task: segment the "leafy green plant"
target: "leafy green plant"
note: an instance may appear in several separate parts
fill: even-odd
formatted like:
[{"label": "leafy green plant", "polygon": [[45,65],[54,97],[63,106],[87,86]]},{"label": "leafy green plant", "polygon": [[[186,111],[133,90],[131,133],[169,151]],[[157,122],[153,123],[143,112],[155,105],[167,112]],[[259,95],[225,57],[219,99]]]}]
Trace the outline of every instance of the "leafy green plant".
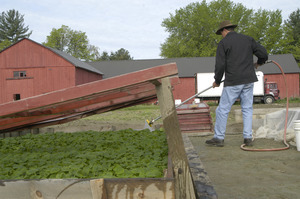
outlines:
[{"label": "leafy green plant", "polygon": [[136,131],[131,129],[126,130],[105,132],[93,132],[95,131],[72,133],[61,133],[33,135],[29,134],[21,137],[0,139],[0,179],[38,179],[61,178],[133,178],[139,177],[144,178],[157,178],[163,176],[163,170],[167,168],[168,148],[165,133],[161,131],[150,132],[149,130]]}]

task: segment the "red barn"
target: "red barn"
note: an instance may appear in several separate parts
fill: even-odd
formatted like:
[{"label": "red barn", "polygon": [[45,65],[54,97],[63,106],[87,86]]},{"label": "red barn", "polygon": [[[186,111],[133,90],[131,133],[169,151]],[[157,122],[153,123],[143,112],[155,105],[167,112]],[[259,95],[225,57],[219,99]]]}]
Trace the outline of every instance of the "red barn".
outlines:
[{"label": "red barn", "polygon": [[29,39],[23,39],[0,52],[0,104],[29,97],[46,93],[53,91],[75,86],[97,80],[101,80],[103,75],[100,71],[81,61],[63,52],[40,44]]},{"label": "red barn", "polygon": [[[174,92],[173,90],[174,99],[180,99],[182,102],[192,96],[196,93],[195,83],[195,73],[213,73],[215,65],[215,57],[193,57],[191,58],[176,58],[164,59],[142,60],[111,61],[104,61],[94,62],[88,63],[97,69],[101,70],[104,74],[104,78],[107,78],[127,73],[173,62],[176,62],[178,69],[179,76],[180,80],[180,84],[174,86]],[[292,54],[283,54],[281,55],[270,55],[268,59],[278,62],[281,66],[285,74],[287,80],[288,90],[289,97],[300,97],[299,86],[299,74],[300,70],[297,64],[295,59]],[[280,71],[277,66],[272,63],[268,63],[258,68],[258,70],[264,72],[264,78],[269,81],[273,81],[277,83],[280,91],[280,98],[286,98],[286,92],[284,83],[283,78]],[[214,80],[212,78],[211,82],[212,84]]]}]

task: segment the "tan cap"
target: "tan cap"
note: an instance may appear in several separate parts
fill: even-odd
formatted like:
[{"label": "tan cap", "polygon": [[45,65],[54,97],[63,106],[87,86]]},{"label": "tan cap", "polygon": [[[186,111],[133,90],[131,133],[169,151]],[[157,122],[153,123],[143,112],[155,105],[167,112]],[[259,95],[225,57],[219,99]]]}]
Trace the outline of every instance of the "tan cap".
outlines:
[{"label": "tan cap", "polygon": [[224,20],[226,21],[222,21],[219,26],[219,28],[216,32],[217,35],[221,35],[221,31],[225,28],[231,27],[236,28],[237,26],[238,25],[230,24],[232,23],[228,20]]}]

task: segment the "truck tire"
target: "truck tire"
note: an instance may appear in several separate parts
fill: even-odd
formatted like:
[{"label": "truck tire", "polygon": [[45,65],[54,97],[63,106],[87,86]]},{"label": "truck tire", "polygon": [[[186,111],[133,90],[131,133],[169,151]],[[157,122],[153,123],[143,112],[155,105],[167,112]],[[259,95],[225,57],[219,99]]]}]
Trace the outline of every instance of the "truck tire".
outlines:
[{"label": "truck tire", "polygon": [[265,96],[264,99],[264,103],[267,104],[272,104],[275,100],[273,96]]}]

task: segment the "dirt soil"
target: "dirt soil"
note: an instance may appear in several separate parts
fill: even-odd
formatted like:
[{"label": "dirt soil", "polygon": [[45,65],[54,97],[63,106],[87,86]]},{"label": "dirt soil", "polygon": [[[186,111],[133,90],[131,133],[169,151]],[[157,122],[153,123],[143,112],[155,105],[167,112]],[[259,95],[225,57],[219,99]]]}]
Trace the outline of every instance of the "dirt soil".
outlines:
[{"label": "dirt soil", "polygon": [[[281,151],[255,152],[244,151],[239,148],[243,141],[242,130],[243,126],[242,123],[236,123],[234,120],[233,110],[241,108],[235,105],[229,115],[224,147],[215,147],[206,145],[205,141],[212,138],[212,135],[204,136],[192,137],[191,141],[201,160],[213,184],[219,199],[226,199],[230,198],[239,199],[285,199],[300,198],[300,155],[295,146],[291,146],[290,149]],[[281,148],[286,146],[283,143],[268,139],[255,139],[253,148]],[[271,105],[255,104],[253,108],[285,108],[285,104],[275,104]],[[290,104],[290,107],[300,107],[300,103],[296,104]],[[215,107],[210,107],[214,112]]]},{"label": "dirt soil", "polygon": [[[240,147],[243,141],[242,133],[235,135],[227,135],[225,141],[225,147],[214,147],[205,145],[205,140],[210,139],[212,136],[200,137],[194,137],[191,139],[192,143],[200,158],[211,180],[218,195],[219,199],[226,199],[230,198],[239,199],[288,199],[299,198],[300,194],[299,185],[300,187],[300,152],[297,151],[295,147],[292,147],[288,150],[273,152],[250,152],[241,150]],[[264,147],[269,148],[284,147],[283,143],[272,140],[264,139],[259,139],[254,142],[254,147],[260,148]]]},{"label": "dirt soil", "polygon": [[[289,199],[300,198],[300,152],[297,151],[295,146],[291,146],[288,150],[273,152],[250,152],[241,150],[240,147],[243,141],[242,132],[242,123],[236,123],[234,119],[234,110],[240,108],[240,106],[233,106],[232,110],[229,115],[225,143],[225,147],[214,147],[205,145],[205,140],[210,139],[213,135],[205,136],[194,136],[190,138],[211,180],[218,195],[219,199],[279,199]],[[55,131],[59,131],[72,132],[76,130],[96,130],[100,131],[126,129],[126,128],[141,129],[144,127],[144,119],[138,122],[134,121],[129,121],[125,123],[118,123],[118,121],[110,122],[103,122],[88,120],[80,120],[61,125],[55,126]],[[272,140],[264,139],[258,139],[254,141],[254,148],[273,148],[284,147],[283,143]],[[253,108],[285,108],[285,104],[274,104],[270,105],[260,104],[255,104]],[[300,107],[300,103],[296,104],[290,104],[290,107]],[[214,106],[210,109],[213,113],[216,107]],[[157,128],[161,125],[158,121]]]},{"label": "dirt soil", "polygon": [[[195,149],[198,153],[207,173],[213,184],[219,199],[235,198],[242,199],[268,199],[272,198],[277,199],[281,199],[300,198],[300,155],[295,146],[291,146],[290,149],[282,151],[256,152],[242,151],[239,146],[243,143],[243,137],[242,133],[243,123],[236,123],[234,117],[233,113],[235,109],[240,109],[240,106],[233,106],[228,118],[225,142],[225,147],[214,147],[206,145],[205,141],[212,138],[212,135],[206,136],[190,137]],[[268,139],[256,139],[253,148],[281,148],[285,146],[282,142],[278,142]],[[254,104],[254,108],[285,108],[285,104],[274,104],[270,105],[260,104]],[[300,107],[300,103],[296,104],[290,104],[290,107]],[[214,111],[216,107],[211,107],[211,111]]]}]

